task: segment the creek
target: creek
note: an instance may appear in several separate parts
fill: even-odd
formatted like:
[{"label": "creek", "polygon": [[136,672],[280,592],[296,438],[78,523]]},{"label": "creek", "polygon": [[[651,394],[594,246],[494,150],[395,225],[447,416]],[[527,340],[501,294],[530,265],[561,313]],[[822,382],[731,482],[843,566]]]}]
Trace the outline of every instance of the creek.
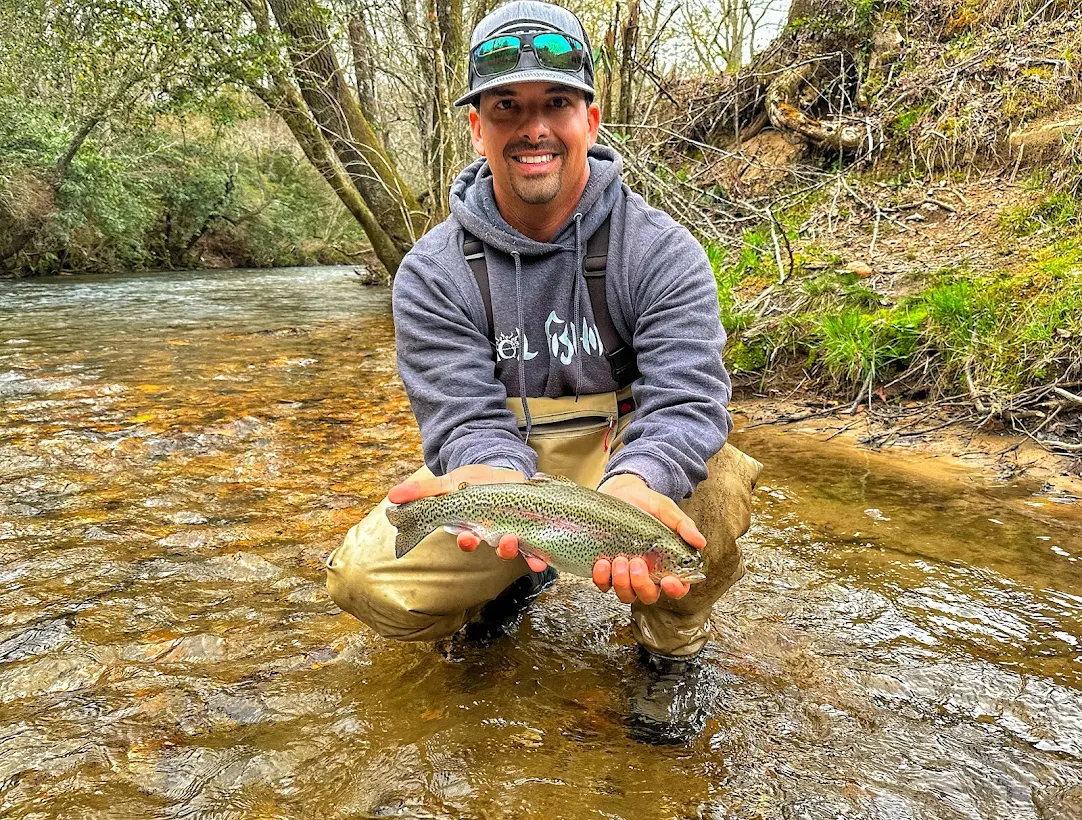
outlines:
[{"label": "creek", "polygon": [[395,367],[388,291],[364,287],[343,268],[262,270],[0,281],[0,815],[18,818],[340,817],[345,818],[831,818],[1082,818],[1082,528],[1074,511],[1029,488],[912,468],[898,458],[763,428],[735,434],[734,442],[765,464],[746,550],[748,574],[715,609],[716,639],[705,652],[724,682],[703,737],[686,748],[649,748],[628,740],[622,721],[635,659],[624,606],[580,579],[564,578],[537,601],[516,633],[488,648],[439,652],[431,646],[387,643],[335,607],[324,590],[323,560],[348,529],[421,459],[419,438]]}]

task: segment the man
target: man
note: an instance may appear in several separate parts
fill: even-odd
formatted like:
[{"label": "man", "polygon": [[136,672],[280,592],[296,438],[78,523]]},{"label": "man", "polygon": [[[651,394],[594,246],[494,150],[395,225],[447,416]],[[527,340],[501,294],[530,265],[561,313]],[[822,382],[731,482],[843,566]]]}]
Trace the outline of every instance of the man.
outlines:
[{"label": "man", "polygon": [[704,252],[687,230],[634,194],[620,182],[621,159],[615,151],[595,145],[601,114],[593,99],[593,65],[587,36],[576,16],[552,4],[524,0],[499,7],[479,23],[471,38],[469,88],[457,104],[468,104],[472,143],[481,158],[461,174],[451,189],[451,217],[424,236],[405,258],[396,278],[393,297],[399,370],[419,424],[427,467],[396,487],[328,559],[329,588],[334,601],[388,638],[436,641],[467,625],[475,635],[509,621],[556,576],[541,559],[520,557],[514,535],[481,550],[474,534],[434,533],[402,559],[395,559],[386,505],[451,491],[462,483],[519,482],[539,471],[560,474],[646,510],[704,553],[707,579],[692,586],[671,575],[655,585],[642,558],[600,559],[593,569],[593,583],[631,605],[632,633],[642,648],[643,685],[630,704],[634,736],[657,742],[682,742],[699,733],[706,718],[701,688],[708,672],[695,658],[709,637],[711,605],[744,573],[737,539],[749,526],[751,491],[761,465],[724,443],[732,424],[726,408],[731,386],[720,356],[724,342],[714,277]]}]

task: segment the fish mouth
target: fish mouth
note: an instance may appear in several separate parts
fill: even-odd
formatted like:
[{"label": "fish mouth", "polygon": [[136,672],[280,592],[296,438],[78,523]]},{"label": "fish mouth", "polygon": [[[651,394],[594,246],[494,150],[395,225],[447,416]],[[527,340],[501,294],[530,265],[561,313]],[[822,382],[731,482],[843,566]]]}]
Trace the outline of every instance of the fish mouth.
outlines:
[{"label": "fish mouth", "polygon": [[697,583],[706,580],[706,575],[700,570],[694,570],[684,573],[678,573],[677,575],[683,580],[689,583]]}]

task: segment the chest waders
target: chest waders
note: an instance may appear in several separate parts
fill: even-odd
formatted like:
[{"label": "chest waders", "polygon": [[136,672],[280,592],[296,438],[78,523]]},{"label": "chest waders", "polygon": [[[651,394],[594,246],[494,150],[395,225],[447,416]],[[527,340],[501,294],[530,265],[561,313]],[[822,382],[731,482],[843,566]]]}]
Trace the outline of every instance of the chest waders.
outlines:
[{"label": "chest waders", "polygon": [[[505,562],[485,543],[472,553],[460,550],[453,535],[439,529],[399,560],[394,553],[395,530],[386,519],[386,498],[347,534],[343,544],[327,558],[329,594],[338,605],[385,637],[400,640],[432,641],[454,633],[529,569],[521,557]],[[751,494],[762,465],[728,444],[707,463],[708,475],[691,496],[679,503],[707,539],[704,555],[707,580],[694,584],[690,593],[677,601],[664,596],[654,605],[633,604],[631,629],[636,641],[655,654],[677,657],[695,655],[710,637],[711,605],[743,575],[744,566],[737,540],[750,526]],[[584,266],[594,317],[618,391],[572,397],[528,399],[533,425],[528,444],[537,454],[539,471],[567,477],[586,487],[597,488],[611,454],[622,448],[621,434],[635,412],[630,385],[639,375],[633,350],[616,334],[605,296],[609,219],[588,241]],[[480,287],[485,306],[489,340],[494,345],[491,300],[483,244],[468,234],[463,251]],[[521,431],[526,429],[520,398],[508,398],[507,407],[516,417]],[[433,474],[424,466],[409,479],[431,478]]]}]

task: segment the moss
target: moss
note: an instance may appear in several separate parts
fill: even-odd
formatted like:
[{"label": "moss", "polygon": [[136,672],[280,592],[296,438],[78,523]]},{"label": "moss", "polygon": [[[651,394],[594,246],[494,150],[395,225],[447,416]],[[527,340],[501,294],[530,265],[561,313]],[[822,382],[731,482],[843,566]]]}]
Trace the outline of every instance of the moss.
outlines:
[{"label": "moss", "polygon": [[896,133],[902,135],[909,133],[917,123],[932,107],[932,103],[925,103],[920,105],[904,110],[897,115],[890,126]]},{"label": "moss", "polygon": [[982,388],[1012,393],[1082,369],[1082,239],[1066,238],[1033,254],[1026,267],[1013,274],[976,274],[964,269],[945,269],[934,275],[925,290],[886,308],[878,294],[844,272],[823,273],[799,282],[805,296],[803,311],[762,327],[749,326],[746,319],[726,358],[738,372],[765,370],[777,359],[804,358],[804,365],[854,390],[868,381],[880,382],[920,361],[940,391],[967,391],[967,371]]},{"label": "moss", "polygon": [[725,358],[728,368],[735,374],[741,374],[760,371],[766,367],[769,362],[769,353],[770,345],[766,340],[761,339],[756,342],[738,340],[726,347]]}]

